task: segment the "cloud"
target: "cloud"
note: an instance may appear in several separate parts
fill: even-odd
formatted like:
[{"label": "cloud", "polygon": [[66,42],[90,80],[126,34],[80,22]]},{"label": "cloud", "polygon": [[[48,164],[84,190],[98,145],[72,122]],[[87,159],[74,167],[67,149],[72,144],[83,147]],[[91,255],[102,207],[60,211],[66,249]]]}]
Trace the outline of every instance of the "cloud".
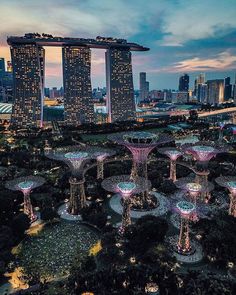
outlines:
[{"label": "cloud", "polygon": [[149,72],[155,73],[160,72],[178,73],[182,72],[213,71],[223,71],[233,69],[236,67],[236,55],[232,54],[228,51],[224,51],[211,58],[204,58],[196,57],[179,61],[170,66],[164,67],[157,69],[149,69]]}]

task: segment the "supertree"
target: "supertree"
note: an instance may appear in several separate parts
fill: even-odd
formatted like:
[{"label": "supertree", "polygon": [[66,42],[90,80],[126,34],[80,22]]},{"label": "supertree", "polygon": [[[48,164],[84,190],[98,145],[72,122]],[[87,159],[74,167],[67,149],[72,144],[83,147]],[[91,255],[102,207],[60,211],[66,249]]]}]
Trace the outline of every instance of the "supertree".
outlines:
[{"label": "supertree", "polygon": [[230,194],[229,193],[230,202],[229,211],[229,215],[231,215],[234,217],[236,217],[236,177],[234,176],[221,176],[215,179],[216,183],[223,187],[227,188],[229,190]]},{"label": "supertree", "polygon": [[120,175],[116,176],[113,176],[106,179],[102,182],[102,187],[106,190],[111,192],[118,193],[121,195],[123,202],[122,201],[123,206],[122,221],[121,231],[125,230],[126,227],[131,224],[130,210],[131,204],[131,197],[136,194],[144,191],[150,189],[151,185],[150,181],[148,181],[145,179],[141,177],[136,177],[135,180],[131,180],[130,175]]},{"label": "supertree", "polygon": [[231,128],[232,130],[232,137],[231,142],[234,143],[236,142],[236,127],[235,126]]},{"label": "supertree", "polygon": [[33,189],[40,186],[44,184],[45,180],[45,179],[39,176],[27,176],[23,177],[20,177],[6,182],[6,188],[10,189],[11,190],[19,190],[23,193],[24,197],[24,213],[30,218],[31,222],[36,221],[37,217],[34,213],[33,208],[31,203],[30,194]]},{"label": "supertree", "polygon": [[100,149],[95,147],[75,146],[65,146],[67,147],[57,148],[48,153],[45,155],[51,159],[62,161],[66,163],[69,167],[71,172],[71,176],[69,180],[70,186],[70,197],[68,209],[68,213],[74,215],[78,215],[80,209],[85,207],[86,203],[85,191],[84,184],[85,181],[83,173],[85,162],[91,159],[96,159],[96,154]]},{"label": "supertree", "polygon": [[221,144],[223,141],[223,131],[225,124],[224,122],[219,122],[219,135],[218,140]]},{"label": "supertree", "polygon": [[189,233],[189,222],[192,218],[192,216],[194,213],[196,209],[196,207],[193,203],[185,201],[181,201],[176,204],[176,208],[179,213],[181,217],[181,221],[180,230],[179,236],[177,244],[177,251],[181,254],[186,254],[190,253],[192,249],[191,247]]},{"label": "supertree", "polygon": [[185,144],[181,146],[182,150],[187,154],[191,154],[196,161],[198,163],[196,163],[194,171],[196,175],[196,182],[198,183],[204,188],[201,193],[201,200],[205,202],[209,200],[208,177],[209,173],[210,173],[208,169],[208,162],[219,153],[225,152],[228,151],[228,148],[222,145],[222,146],[217,145],[213,142],[206,142],[202,141],[204,142],[198,142],[194,144]]},{"label": "supertree", "polygon": [[174,183],[176,180],[176,162],[179,157],[182,156],[182,152],[176,148],[167,147],[165,148],[160,148],[159,147],[158,152],[165,155],[169,157],[170,161],[170,178]]},{"label": "supertree", "polygon": [[114,155],[115,153],[115,151],[110,149],[100,148],[98,152],[96,153],[95,153],[97,161],[97,179],[104,179],[104,162],[107,157],[110,157]]}]

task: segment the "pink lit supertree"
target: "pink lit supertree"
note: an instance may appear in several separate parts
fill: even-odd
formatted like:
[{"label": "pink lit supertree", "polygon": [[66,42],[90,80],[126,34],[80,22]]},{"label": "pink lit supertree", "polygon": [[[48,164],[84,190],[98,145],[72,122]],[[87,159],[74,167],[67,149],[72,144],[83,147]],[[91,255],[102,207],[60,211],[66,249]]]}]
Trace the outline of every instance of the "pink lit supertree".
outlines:
[{"label": "pink lit supertree", "polygon": [[181,189],[186,192],[187,192],[189,201],[195,204],[196,206],[198,198],[202,190],[202,186],[198,183],[194,182],[189,182],[181,181],[182,180],[175,182],[176,187],[180,188]]},{"label": "pink lit supertree", "polygon": [[177,251],[181,254],[187,254],[191,252],[192,248],[190,243],[189,230],[189,221],[192,220],[192,217],[195,211],[196,211],[196,207],[193,203],[185,201],[181,201],[176,204],[176,208],[179,213],[181,217],[181,221],[180,230],[179,236],[177,244]]},{"label": "pink lit supertree", "polygon": [[130,210],[131,204],[131,197],[138,193],[140,193],[147,190],[151,188],[151,183],[143,178],[142,177],[138,177],[137,176],[135,180],[131,180],[130,175],[120,175],[116,176],[113,176],[106,179],[102,182],[102,187],[106,190],[114,193],[118,193],[120,194],[123,201],[122,203],[123,205],[122,222],[121,231],[125,230],[127,226],[131,224]]},{"label": "pink lit supertree", "polygon": [[27,176],[23,177],[20,177],[6,182],[6,188],[10,189],[11,190],[19,190],[23,193],[24,197],[24,213],[30,218],[31,222],[36,221],[37,217],[34,213],[33,208],[31,203],[30,194],[33,189],[40,186],[44,184],[45,180],[45,179],[39,176]]},{"label": "pink lit supertree", "polygon": [[228,189],[230,193],[229,195],[230,201],[229,211],[229,215],[231,215],[234,217],[236,217],[236,176],[221,176],[215,179],[215,180],[219,185]]},{"label": "pink lit supertree", "polygon": [[153,149],[157,146],[163,144],[173,141],[173,138],[167,135],[150,133],[151,132],[129,132],[127,133],[122,133],[111,135],[109,139],[121,145],[125,146],[129,149],[132,154],[133,158],[133,166],[131,175],[135,178],[137,176],[143,177],[147,179],[147,162],[148,156]]},{"label": "pink lit supertree", "polygon": [[100,148],[98,152],[96,153],[95,154],[97,161],[97,179],[104,179],[104,163],[105,159],[114,155],[115,153],[115,151],[110,149]]},{"label": "pink lit supertree", "polygon": [[70,197],[68,209],[68,213],[74,215],[78,215],[80,210],[86,206],[86,200],[84,184],[85,181],[83,173],[85,163],[91,159],[96,159],[96,154],[100,149],[95,147],[75,146],[65,146],[67,147],[57,148],[45,155],[51,159],[62,161],[66,163],[69,167],[71,172],[71,176],[69,180],[70,186]]},{"label": "pink lit supertree", "polygon": [[165,155],[169,157],[170,161],[170,178],[174,183],[176,180],[176,162],[179,157],[182,156],[183,153],[179,150],[176,148],[167,147],[165,148],[160,148],[159,147],[158,152]]},{"label": "pink lit supertree", "polygon": [[208,179],[209,172],[208,167],[208,162],[214,157],[218,154],[224,152],[228,151],[228,148],[222,145],[222,146],[217,145],[213,142],[207,142],[199,142],[192,144],[185,144],[181,146],[182,150],[187,154],[191,154],[196,161],[196,163],[194,171],[196,175],[196,183],[198,183],[204,188],[201,193],[201,200],[206,203],[209,199]]}]

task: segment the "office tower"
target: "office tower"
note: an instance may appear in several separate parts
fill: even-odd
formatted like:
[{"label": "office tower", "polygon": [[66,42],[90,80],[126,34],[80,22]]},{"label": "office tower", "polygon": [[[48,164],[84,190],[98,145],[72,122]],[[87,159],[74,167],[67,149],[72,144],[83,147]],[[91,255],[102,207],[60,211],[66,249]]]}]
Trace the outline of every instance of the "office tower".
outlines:
[{"label": "office tower", "polygon": [[5,73],[5,59],[4,58],[0,58],[0,79]]},{"label": "office tower", "polygon": [[132,120],[136,119],[135,118],[135,106],[134,95],[133,80],[131,58],[131,53],[129,48],[115,48],[111,47],[110,49],[107,49],[105,57],[106,57],[106,73],[107,95],[107,106],[109,122]]},{"label": "office tower", "polygon": [[139,93],[140,100],[144,100],[148,98],[149,92],[149,83],[150,82],[146,81],[146,72],[140,72],[140,95]]},{"label": "office tower", "polygon": [[188,91],[189,89],[189,75],[187,74],[182,75],[179,79],[179,91]]},{"label": "office tower", "polygon": [[12,113],[11,122],[14,125],[23,127],[30,126],[42,126],[43,107],[42,102],[43,102],[44,84],[44,64],[45,54],[44,49],[40,46],[33,44],[24,44],[20,45],[11,45],[11,52],[13,68],[13,99],[14,101]]},{"label": "office tower", "polygon": [[204,73],[200,73],[198,77],[197,75],[197,84],[204,84],[205,82],[205,74]]},{"label": "office tower", "polygon": [[207,102],[212,105],[219,104],[223,103],[224,101],[224,80],[222,79],[217,79],[213,80],[208,80],[207,83],[208,88],[207,93],[208,91],[207,98]]},{"label": "office tower", "polygon": [[207,84],[203,83],[199,84],[198,83],[197,91],[197,95],[196,95],[199,102],[203,103],[207,103],[207,93],[208,87],[207,89]]},{"label": "office tower", "polygon": [[232,90],[232,85],[230,83],[230,77],[226,77],[224,80],[224,100],[227,101],[231,98]]},{"label": "office tower", "polygon": [[64,110],[65,123],[75,125],[93,122],[93,117],[94,113],[92,100],[91,79],[91,51],[88,47],[70,46],[62,46],[63,72],[64,98]]}]

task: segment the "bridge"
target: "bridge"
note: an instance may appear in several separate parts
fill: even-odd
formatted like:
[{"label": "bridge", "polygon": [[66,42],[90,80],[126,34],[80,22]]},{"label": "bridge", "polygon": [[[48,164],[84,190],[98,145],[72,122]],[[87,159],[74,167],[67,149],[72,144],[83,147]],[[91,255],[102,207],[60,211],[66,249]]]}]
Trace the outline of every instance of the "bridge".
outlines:
[{"label": "bridge", "polygon": [[226,113],[236,113],[236,107],[232,107],[228,108],[217,110],[206,112],[198,112],[198,117],[201,118],[211,116],[218,115]]}]

